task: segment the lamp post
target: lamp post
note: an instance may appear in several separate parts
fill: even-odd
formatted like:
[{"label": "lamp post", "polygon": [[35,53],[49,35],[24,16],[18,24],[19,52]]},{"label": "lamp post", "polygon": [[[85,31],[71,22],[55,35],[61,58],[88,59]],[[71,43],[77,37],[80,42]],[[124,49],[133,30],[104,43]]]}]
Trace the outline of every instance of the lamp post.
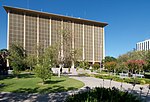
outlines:
[{"label": "lamp post", "polygon": [[133,85],[131,92],[133,92],[134,88],[136,84],[135,78],[134,81],[132,85]]},{"label": "lamp post", "polygon": [[122,83],[121,81],[120,89],[122,92]]},{"label": "lamp post", "polygon": [[112,78],[110,80],[110,87],[111,89],[111,84]]},{"label": "lamp post", "polygon": [[141,100],[141,96],[143,88],[144,87],[140,87],[140,98]]},{"label": "lamp post", "polygon": [[103,80],[103,88],[104,86],[104,78]]}]

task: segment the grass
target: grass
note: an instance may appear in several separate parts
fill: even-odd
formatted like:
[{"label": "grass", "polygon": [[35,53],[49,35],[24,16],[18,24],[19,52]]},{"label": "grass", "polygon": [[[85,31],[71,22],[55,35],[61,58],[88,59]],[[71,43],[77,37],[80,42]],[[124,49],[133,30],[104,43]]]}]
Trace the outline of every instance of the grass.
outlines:
[{"label": "grass", "polygon": [[67,77],[63,76],[59,77],[55,76],[52,76],[51,80],[47,80],[45,84],[43,85],[41,84],[42,80],[39,78],[35,77],[35,75],[23,74],[19,77],[21,78],[7,77],[5,78],[0,80],[0,92],[6,92],[23,93],[44,93],[59,92],[71,90],[74,90],[80,88],[84,86],[84,85],[85,84],[80,81]]}]

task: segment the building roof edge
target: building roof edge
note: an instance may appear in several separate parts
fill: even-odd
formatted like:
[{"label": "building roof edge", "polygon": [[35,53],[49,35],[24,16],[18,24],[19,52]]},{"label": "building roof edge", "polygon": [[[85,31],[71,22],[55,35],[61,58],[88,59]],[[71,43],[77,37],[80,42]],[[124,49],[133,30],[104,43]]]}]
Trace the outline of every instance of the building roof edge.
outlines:
[{"label": "building roof edge", "polygon": [[108,23],[100,22],[92,20],[85,19],[81,18],[77,18],[69,16],[59,15],[61,14],[56,14],[45,12],[43,12],[35,10],[28,9],[16,7],[14,7],[3,5],[3,7],[6,11],[8,14],[8,11],[14,10],[17,11],[21,11],[33,13],[36,13],[47,16],[53,16],[62,18],[74,20],[84,22],[88,22],[93,23],[97,25],[99,25],[103,27],[104,27],[108,25]]}]

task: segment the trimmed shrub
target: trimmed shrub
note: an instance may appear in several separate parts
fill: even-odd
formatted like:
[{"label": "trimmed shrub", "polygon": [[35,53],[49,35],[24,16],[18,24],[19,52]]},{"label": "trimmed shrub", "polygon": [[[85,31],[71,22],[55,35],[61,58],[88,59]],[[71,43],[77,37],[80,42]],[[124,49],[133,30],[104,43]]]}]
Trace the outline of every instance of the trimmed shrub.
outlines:
[{"label": "trimmed shrub", "polygon": [[150,74],[144,74],[144,77],[150,79]]},{"label": "trimmed shrub", "polygon": [[105,88],[95,87],[97,88],[84,92],[80,92],[77,94],[72,95],[67,97],[66,101],[64,102],[123,102],[121,101],[126,102],[141,102],[141,100],[136,96],[134,96],[134,95],[127,92],[119,91],[119,90],[115,88],[109,89],[111,88]]},{"label": "trimmed shrub", "polygon": [[146,84],[146,81],[144,80],[140,80],[140,84]]},{"label": "trimmed shrub", "polygon": [[138,84],[150,84],[150,79],[142,78],[121,78],[117,76],[110,75],[106,75],[94,74],[96,75],[92,75],[97,78],[106,79],[110,80],[111,79],[115,81],[122,82],[130,83],[131,84],[135,84],[133,83]]},{"label": "trimmed shrub", "polygon": [[95,74],[94,76],[97,78],[106,79],[110,79],[114,80],[120,77],[109,75],[103,75]]},{"label": "trimmed shrub", "polygon": [[99,63],[95,63],[94,62],[93,67],[95,70],[100,69],[100,64]]}]

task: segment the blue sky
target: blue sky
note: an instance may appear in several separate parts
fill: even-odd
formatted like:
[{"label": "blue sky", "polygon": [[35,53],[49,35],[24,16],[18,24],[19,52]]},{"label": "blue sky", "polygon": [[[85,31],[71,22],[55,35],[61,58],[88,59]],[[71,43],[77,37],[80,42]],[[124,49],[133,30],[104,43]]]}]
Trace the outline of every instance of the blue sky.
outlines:
[{"label": "blue sky", "polygon": [[83,18],[102,22],[106,22],[109,24],[105,29],[105,39],[106,55],[117,57],[118,56],[134,49],[135,45],[138,41],[142,41],[150,38],[150,0],[0,0],[0,49],[5,48],[6,48],[6,43],[7,23],[7,15],[5,11],[2,6],[3,5],[14,6],[16,7],[27,8],[35,10],[53,13]]}]

